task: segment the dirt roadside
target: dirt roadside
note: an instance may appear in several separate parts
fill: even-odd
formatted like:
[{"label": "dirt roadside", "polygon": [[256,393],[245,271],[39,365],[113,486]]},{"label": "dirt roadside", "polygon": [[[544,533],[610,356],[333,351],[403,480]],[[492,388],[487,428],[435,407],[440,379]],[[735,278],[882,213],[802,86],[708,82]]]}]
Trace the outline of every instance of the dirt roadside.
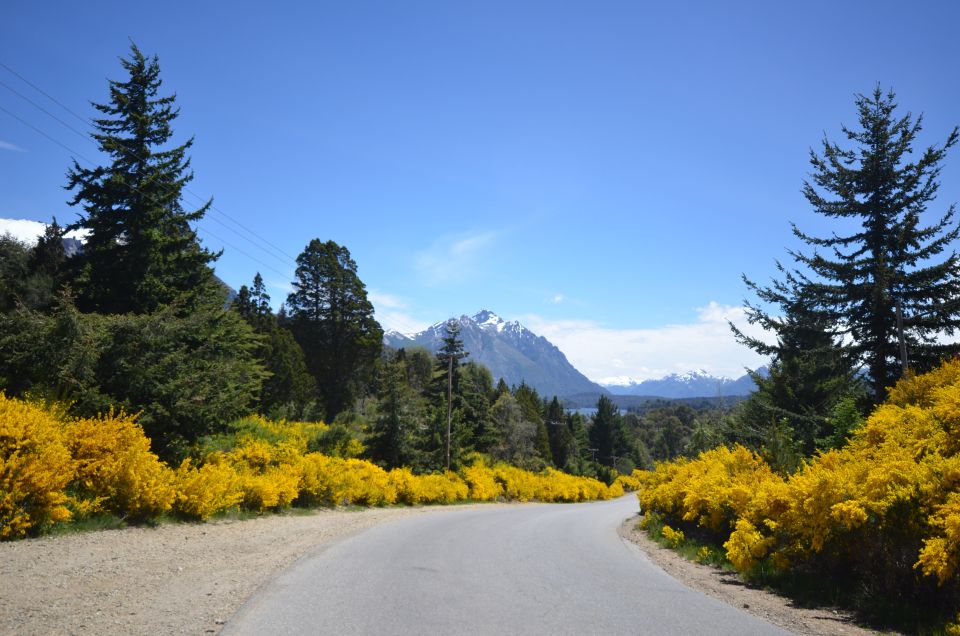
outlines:
[{"label": "dirt roadside", "polygon": [[714,568],[689,561],[668,548],[661,547],[636,527],[639,520],[639,516],[626,520],[619,530],[621,537],[631,542],[656,565],[671,576],[687,586],[747,612],[795,634],[804,635],[866,635],[879,633],[855,624],[848,613],[822,608],[810,609],[796,606],[788,599],[768,591],[746,586],[733,572],[724,572]]},{"label": "dirt roadside", "polygon": [[[303,516],[270,515],[250,520],[213,522],[202,524],[167,524],[152,528],[131,528],[0,543],[0,634],[215,634],[255,590],[303,555],[381,522],[439,510],[435,507],[370,509],[356,511],[322,510]],[[441,508],[448,510],[476,507],[464,505]]]}]

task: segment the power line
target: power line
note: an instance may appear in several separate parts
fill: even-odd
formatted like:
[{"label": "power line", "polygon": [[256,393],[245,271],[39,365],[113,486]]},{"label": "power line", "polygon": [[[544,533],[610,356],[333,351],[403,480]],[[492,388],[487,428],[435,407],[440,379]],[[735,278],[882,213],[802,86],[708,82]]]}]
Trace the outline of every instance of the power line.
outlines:
[{"label": "power line", "polygon": [[[22,124],[46,138],[90,165],[97,165],[93,161],[18,115],[0,105],[0,110],[18,121]],[[197,231],[208,235],[241,254],[250,260],[261,265],[279,275],[285,277],[290,275],[278,270],[225,240],[221,237],[205,228],[198,227]],[[122,182],[130,191],[140,194],[155,204],[160,204],[155,197],[128,183]]]},{"label": "power line", "polygon": [[[274,257],[286,263],[295,263],[296,259],[263,237],[216,206],[211,204],[209,209],[213,210],[249,234],[253,239],[246,236],[214,217],[207,217],[229,230],[244,240]],[[92,121],[80,115],[3,62],[0,62],[0,67],[2,67],[87,126],[93,128],[97,127]],[[1,80],[0,85],[16,95],[76,134],[96,146],[96,142],[86,133],[77,129]],[[125,145],[121,143],[120,148],[130,156],[144,162],[148,157],[140,155]],[[203,205],[207,200],[185,186],[181,189]],[[267,245],[273,252],[262,246]],[[259,245],[258,241],[264,245]]]}]

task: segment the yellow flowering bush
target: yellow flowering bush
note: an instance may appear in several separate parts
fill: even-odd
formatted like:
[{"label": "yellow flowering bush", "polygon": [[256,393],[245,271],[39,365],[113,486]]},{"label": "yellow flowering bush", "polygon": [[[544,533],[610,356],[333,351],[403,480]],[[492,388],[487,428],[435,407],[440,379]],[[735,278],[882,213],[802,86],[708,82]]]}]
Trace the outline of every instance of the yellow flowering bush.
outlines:
[{"label": "yellow flowering bush", "polygon": [[240,477],[232,466],[224,462],[208,462],[198,468],[193,466],[191,460],[187,458],[176,471],[176,495],[172,509],[179,514],[193,519],[204,520],[217,513],[236,507],[244,498]]},{"label": "yellow flowering bush", "polygon": [[30,530],[52,523],[69,520],[71,514],[67,507],[68,498],[64,492],[74,473],[74,463],[66,446],[61,425],[56,416],[40,406],[8,398],[0,391],[0,540],[23,537]]},{"label": "yellow flowering bush", "polygon": [[526,502],[536,497],[538,484],[535,474],[513,466],[499,464],[493,468],[495,477],[503,489],[506,498],[517,501]]},{"label": "yellow flowering bush", "polygon": [[719,448],[702,454],[695,460],[680,460],[658,465],[654,471],[642,475],[639,497],[642,509],[681,523],[695,523],[723,536],[728,559],[741,571],[750,571],[765,559],[777,569],[802,568],[808,573],[824,567],[839,572],[885,598],[928,598],[939,585],[944,598],[960,599],[960,361],[954,360],[927,374],[904,379],[890,390],[888,401],[877,407],[844,447],[819,454],[802,465],[794,474],[781,479],[756,455],[741,447]]},{"label": "yellow flowering bush", "polygon": [[173,471],[150,450],[150,442],[136,422],[136,416],[119,412],[92,418],[81,418],[68,423],[66,427],[67,446],[75,462],[76,468],[74,487],[83,498],[100,499],[102,508],[118,515],[135,519],[149,519],[171,508],[176,495]]},{"label": "yellow flowering bush", "polygon": [[662,535],[669,543],[673,547],[677,547],[684,541],[685,537],[682,531],[675,530],[668,525],[664,525],[661,530]]},{"label": "yellow flowering bush", "polygon": [[469,486],[455,473],[449,471],[444,473],[426,474],[417,477],[421,495],[421,502],[427,504],[449,504],[466,500],[469,494]]},{"label": "yellow flowering bush", "polygon": [[309,452],[315,441],[329,429],[322,423],[274,421],[255,415],[230,425],[230,432],[203,439],[193,454],[174,471],[150,451],[150,444],[135,416],[112,412],[98,417],[67,420],[61,412],[0,396],[0,539],[21,537],[33,528],[65,520],[105,511],[133,520],[148,520],[170,510],[183,517],[200,520],[236,507],[260,513],[293,505],[371,505],[450,503],[468,500],[487,501],[504,499],[575,502],[620,496],[637,476],[623,476],[609,487],[595,479],[575,477],[551,468],[536,474],[505,464],[489,465],[483,456],[476,453],[460,471],[418,475],[406,467],[387,471],[368,461]]},{"label": "yellow flowering bush", "polygon": [[624,491],[634,492],[639,490],[641,486],[641,480],[644,474],[643,471],[635,469],[630,475],[618,475],[614,483],[619,483]]},{"label": "yellow flowering bush", "polygon": [[469,487],[469,498],[475,501],[489,501],[497,499],[503,495],[503,487],[497,480],[494,472],[479,455],[472,464],[462,468],[463,477]]},{"label": "yellow flowering bush", "polygon": [[758,455],[739,445],[732,448],[721,447],[701,453],[696,460],[683,459],[659,464],[653,472],[638,476],[641,486],[638,496],[642,510],[651,510],[683,522],[688,522],[718,533],[729,533],[736,521],[747,509],[756,490],[767,482],[782,481]]}]

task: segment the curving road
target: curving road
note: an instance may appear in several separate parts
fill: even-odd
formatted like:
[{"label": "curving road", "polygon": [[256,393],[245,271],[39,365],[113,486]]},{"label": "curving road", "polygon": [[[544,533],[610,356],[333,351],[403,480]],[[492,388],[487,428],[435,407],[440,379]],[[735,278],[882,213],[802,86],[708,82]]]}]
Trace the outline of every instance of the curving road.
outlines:
[{"label": "curving road", "polygon": [[297,563],[255,594],[226,625],[224,635],[321,634],[785,634],[782,630],[678,583],[647,560],[640,551],[617,536],[616,528],[637,510],[636,497],[628,496],[614,501],[571,505],[535,505],[482,508],[426,514],[381,525],[334,544]]}]

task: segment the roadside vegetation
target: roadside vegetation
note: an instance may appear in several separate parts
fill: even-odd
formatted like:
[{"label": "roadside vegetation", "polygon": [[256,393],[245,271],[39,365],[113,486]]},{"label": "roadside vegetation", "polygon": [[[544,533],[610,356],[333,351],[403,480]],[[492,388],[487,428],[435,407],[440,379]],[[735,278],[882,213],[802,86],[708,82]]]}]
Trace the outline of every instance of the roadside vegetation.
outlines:
[{"label": "roadside vegetation", "polygon": [[715,441],[642,472],[639,495],[645,529],[655,538],[696,560],[736,569],[747,581],[776,588],[803,603],[840,605],[851,608],[874,625],[911,632],[960,633],[960,367],[956,344],[943,343],[960,325],[960,259],[951,248],[960,234],[952,205],[933,225],[921,226],[921,215],[937,193],[941,161],[959,137],[955,128],[942,145],[913,151],[923,118],[897,117],[894,95],[878,90],[856,99],[860,129],[842,129],[850,148],[824,139],[822,153],[811,152],[812,175],[802,191],[817,213],[837,220],[837,228],[825,239],[793,231],[813,252],[789,252],[794,268],[778,264],[781,278],[764,287],[744,278],[759,300],[748,304],[749,320],[767,330],[768,338],[755,338],[733,329],[739,341],[772,358],[768,377],[755,376],[759,389],[702,434]]},{"label": "roadside vegetation", "polygon": [[609,485],[592,478],[576,477],[551,468],[535,473],[505,464],[491,464],[480,454],[469,457],[458,471],[416,474],[408,468],[384,469],[371,462],[353,457],[364,449],[356,439],[348,439],[340,448],[341,456],[309,450],[323,443],[331,428],[321,423],[271,421],[256,415],[234,422],[226,432],[203,438],[177,466],[167,464],[150,450],[150,442],[134,417],[121,412],[89,418],[72,418],[62,409],[0,395],[0,539],[13,539],[55,530],[73,522],[80,528],[109,527],[118,523],[152,523],[161,518],[201,521],[217,515],[345,505],[369,506],[435,504],[462,502],[514,501],[575,502],[619,497],[639,483],[635,476],[622,476]]},{"label": "roadside vegetation", "polygon": [[193,140],[172,146],[175,98],[162,94],[158,61],[133,46],[122,64],[126,77],[110,83],[110,102],[98,105],[95,140],[106,160],[100,167],[72,163],[67,184],[81,218],[68,228],[86,232],[82,247],[67,254],[62,238],[65,230],[54,220],[34,247],[0,236],[0,540],[71,528],[96,528],[169,519],[205,520],[213,516],[253,514],[319,506],[451,503],[462,501],[582,501],[619,496],[637,480],[619,476],[610,457],[595,458],[584,418],[567,414],[556,398],[547,401],[528,386],[495,385],[488,369],[467,360],[455,325],[448,326],[443,349],[436,356],[423,349],[384,351],[383,335],[348,249],[331,241],[310,240],[298,258],[292,292],[276,313],[259,272],[232,298],[211,269],[219,255],[202,247],[192,226],[210,210],[210,201],[188,210],[181,195],[192,177],[187,154]]}]

